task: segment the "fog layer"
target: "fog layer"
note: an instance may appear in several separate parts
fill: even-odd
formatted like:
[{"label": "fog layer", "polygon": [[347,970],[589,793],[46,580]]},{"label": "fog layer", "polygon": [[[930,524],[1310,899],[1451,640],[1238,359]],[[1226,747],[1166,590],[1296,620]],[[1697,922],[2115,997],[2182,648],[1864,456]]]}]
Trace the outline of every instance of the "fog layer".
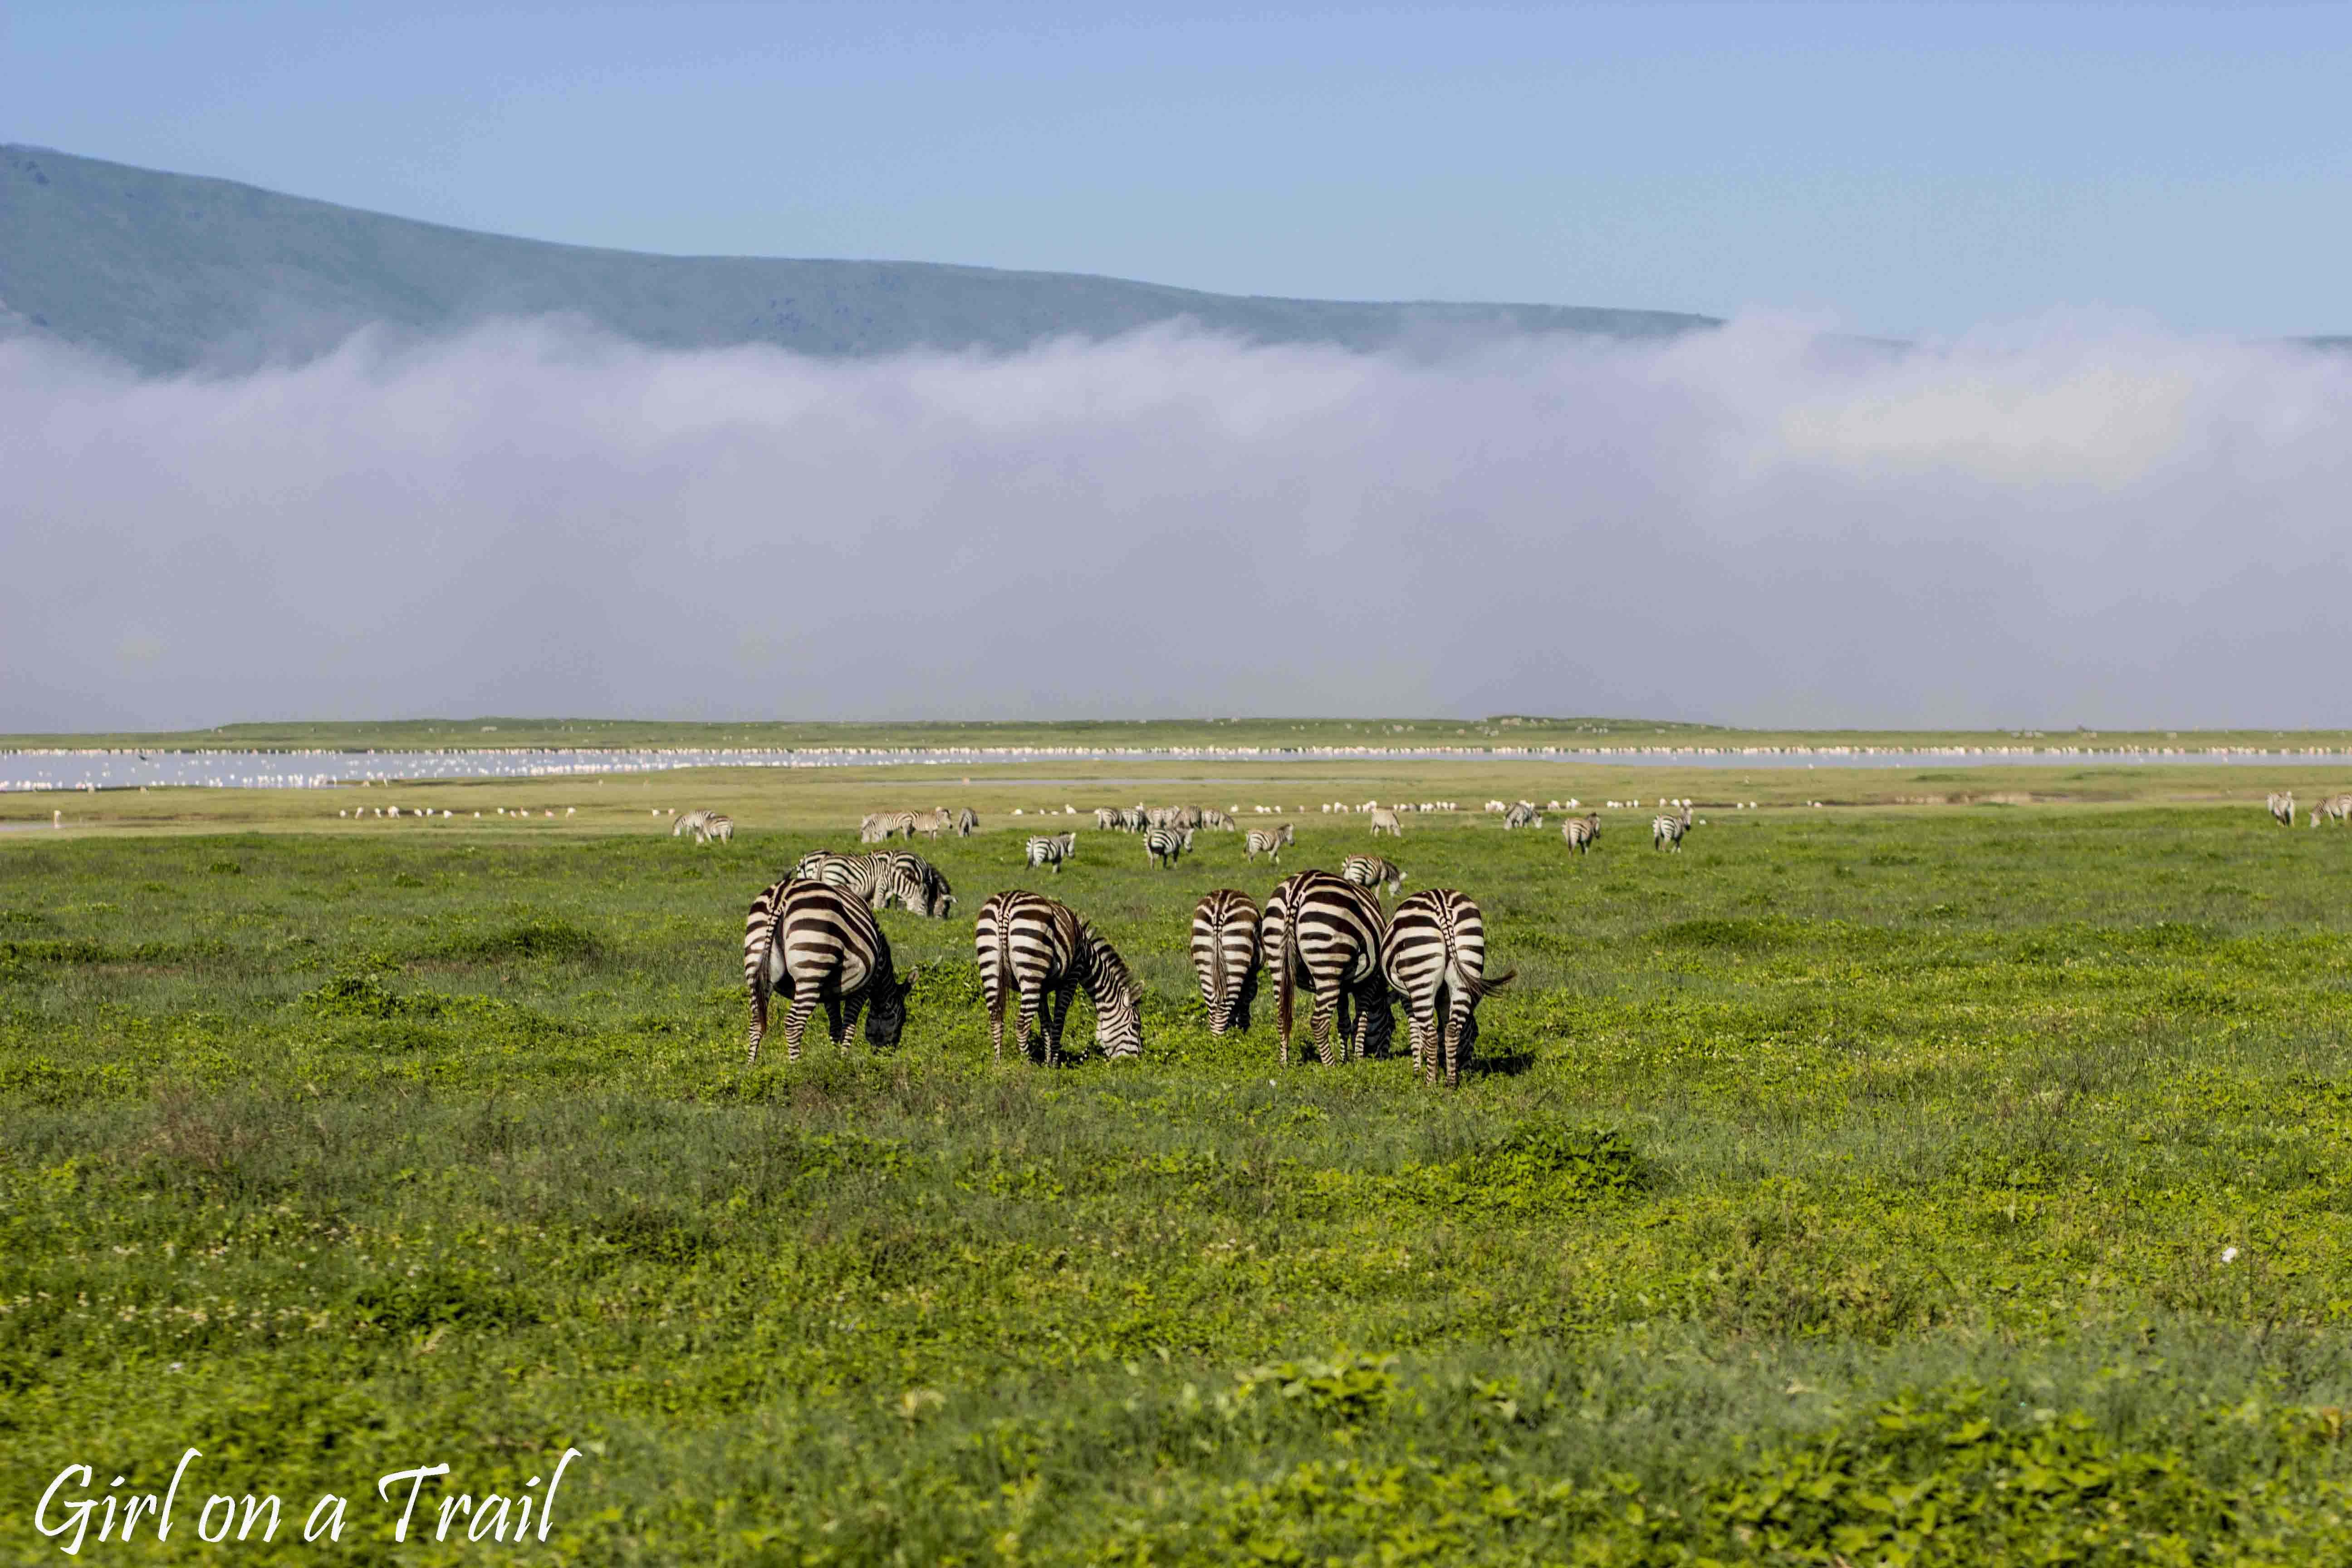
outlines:
[{"label": "fog layer", "polygon": [[1554,336],[1419,356],[1263,347],[1167,331],[1021,353],[816,362],[766,349],[658,353],[548,322],[514,322],[421,347],[361,338],[310,365],[229,380],[148,381],[48,342],[0,341],[0,730],[171,728],[242,720],[490,713],[791,718],[1579,712],[1813,725],[2352,724],[2341,659],[2352,554],[2352,358],[2308,350],[2050,327],[1896,353],[1749,324],[1649,346]]}]

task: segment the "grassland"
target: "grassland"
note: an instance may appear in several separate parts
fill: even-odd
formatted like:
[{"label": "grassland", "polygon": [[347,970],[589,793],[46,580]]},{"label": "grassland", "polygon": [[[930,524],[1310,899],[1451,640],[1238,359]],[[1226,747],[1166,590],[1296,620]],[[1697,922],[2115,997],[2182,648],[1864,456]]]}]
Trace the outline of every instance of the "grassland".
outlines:
[{"label": "grassland", "polygon": [[[2319,773],[2134,767],[1902,772],[1303,767],[1154,768],[724,773],[295,792],[177,791],[1,803],[0,821],[72,820],[0,838],[0,1557],[47,1560],[32,1504],[69,1462],[159,1490],[184,1446],[205,1451],[187,1492],[278,1492],[293,1515],[274,1545],[86,1545],[85,1561],[316,1560],[299,1522],[321,1490],[349,1496],[351,1561],[469,1563],[511,1547],[391,1541],[376,1476],[446,1461],[450,1489],[515,1496],[568,1444],[583,1448],[541,1561],[604,1563],[2323,1562],[2352,1557],[2352,1180],[2350,830],[2272,827],[2261,793],[2342,787]],[[1150,987],[1141,1063],[992,1064],[964,923],[884,917],[902,958],[928,965],[904,1044],[742,1067],[736,936],[751,892],[873,804],[975,804],[989,830],[935,854],[966,900],[1023,882],[1011,806],[1160,798],[1300,803],[1374,794],[1760,798],[1759,812],[1712,808],[1681,856],[1654,855],[1633,811],[1613,813],[1591,858],[1483,821],[1410,824],[1398,860],[1479,898],[1517,984],[1486,1005],[1479,1068],[1453,1096],[1420,1087],[1401,1062],[1276,1070],[1269,1028],[1213,1041],[1191,994],[1181,919],[1207,886],[1268,887],[1228,837],[1160,874],[1131,839],[1085,833],[1076,866],[1033,880],[1097,919]],[[654,810],[707,802],[738,816],[731,847],[676,843]],[[1309,818],[1295,858],[1323,865],[1363,843],[1360,826]],[[448,819],[335,817],[390,802],[457,811]]]}]

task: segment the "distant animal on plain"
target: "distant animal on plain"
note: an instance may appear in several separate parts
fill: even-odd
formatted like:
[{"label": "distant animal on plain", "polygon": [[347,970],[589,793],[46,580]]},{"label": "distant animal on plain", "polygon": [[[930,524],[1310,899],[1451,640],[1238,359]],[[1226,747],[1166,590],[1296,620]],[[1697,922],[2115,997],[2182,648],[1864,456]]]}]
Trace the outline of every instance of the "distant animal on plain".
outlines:
[{"label": "distant animal on plain", "polygon": [[909,838],[917,832],[935,841],[944,833],[951,830],[954,826],[954,816],[943,807],[915,815],[912,820],[909,831]]},{"label": "distant animal on plain", "polygon": [[959,837],[969,837],[977,828],[980,823],[977,815],[970,806],[957,810],[954,831]]},{"label": "distant animal on plain", "polygon": [[1564,840],[1580,855],[1585,854],[1600,837],[1600,819],[1598,812],[1591,812],[1582,817],[1570,818],[1563,822],[1561,830]]},{"label": "distant animal on plain", "polygon": [[1249,830],[1244,839],[1245,859],[1254,865],[1256,853],[1268,852],[1271,863],[1278,865],[1280,849],[1296,842],[1292,825],[1285,823],[1277,827],[1267,829],[1254,828]]},{"label": "distant animal on plain", "polygon": [[732,819],[721,814],[714,812],[708,815],[701,827],[701,842],[730,843],[734,826]]},{"label": "distant animal on plain", "polygon": [[1396,810],[1376,809],[1370,814],[1369,826],[1371,836],[1377,837],[1384,832],[1392,837],[1401,837],[1402,834],[1400,820]]},{"label": "distant animal on plain", "polygon": [[2284,793],[2272,793],[2267,799],[2267,806],[2270,814],[2277,824],[2283,826],[2291,826],[2295,814],[2294,799],[2292,790]]},{"label": "distant animal on plain", "polygon": [[1065,861],[1075,858],[1076,832],[1052,836],[1033,836],[1027,838],[1025,845],[1026,866],[1050,866],[1056,876]]},{"label": "distant animal on plain", "polygon": [[1692,826],[1691,806],[1685,803],[1678,816],[1660,815],[1653,819],[1654,848],[1667,849],[1679,852],[1682,840]]},{"label": "distant animal on plain", "polygon": [[683,834],[695,834],[699,841],[703,827],[713,814],[708,810],[692,810],[674,818],[671,837],[677,837]]},{"label": "distant animal on plain", "polygon": [[1503,826],[1507,831],[1528,826],[1540,829],[1543,817],[1532,802],[1521,801],[1508,807]]},{"label": "distant animal on plain", "polygon": [[1144,845],[1151,863],[1160,869],[1172,867],[1180,857],[1191,849],[1193,830],[1164,826],[1150,829],[1144,836]]},{"label": "distant animal on plain", "polygon": [[1381,857],[1367,855],[1350,855],[1344,859],[1339,874],[1344,881],[1370,889],[1385,885],[1391,896],[1400,892],[1406,873],[1393,863]]}]

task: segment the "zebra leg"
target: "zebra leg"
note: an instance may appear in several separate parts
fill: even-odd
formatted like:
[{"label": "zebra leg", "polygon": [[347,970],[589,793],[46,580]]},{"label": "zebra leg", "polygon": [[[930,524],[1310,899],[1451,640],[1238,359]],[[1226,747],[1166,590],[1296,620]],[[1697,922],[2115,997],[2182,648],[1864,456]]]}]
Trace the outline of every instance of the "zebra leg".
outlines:
[{"label": "zebra leg", "polygon": [[854,996],[847,998],[842,1009],[843,1015],[835,1025],[834,1041],[837,1045],[846,1045],[856,1031],[868,997],[868,992],[861,991]]},{"label": "zebra leg", "polygon": [[1028,1059],[1032,1025],[1036,1022],[1043,999],[1042,994],[1033,994],[1024,987],[1020,994],[1017,1025],[1018,1044],[1024,1061]]},{"label": "zebra leg", "polygon": [[993,1058],[999,1066],[1002,1062],[1005,998],[1002,980],[988,987],[987,1006]]},{"label": "zebra leg", "polygon": [[1328,1008],[1322,995],[1318,991],[1311,1007],[1309,1025],[1310,1037],[1319,1062],[1327,1068],[1334,1065],[1330,1039],[1334,1009]]},{"label": "zebra leg", "polygon": [[1046,1016],[1047,1065],[1058,1065],[1061,1040],[1069,1012],[1073,1005],[1077,983],[1074,977],[1065,981],[1054,993],[1045,998],[1044,1008]]},{"label": "zebra leg", "polygon": [[760,1047],[767,1028],[769,986],[764,974],[765,956],[761,959],[761,972],[751,987],[750,1003],[750,1024],[746,1068],[756,1067]]},{"label": "zebra leg", "polygon": [[805,1027],[817,1005],[814,996],[796,996],[787,1013],[784,1024],[788,1052],[788,1061],[797,1063]]},{"label": "zebra leg", "polygon": [[1447,1012],[1444,1022],[1444,1051],[1446,1085],[1449,1089],[1458,1089],[1460,1066],[1459,1055],[1469,1009],[1465,1003],[1457,998]]}]

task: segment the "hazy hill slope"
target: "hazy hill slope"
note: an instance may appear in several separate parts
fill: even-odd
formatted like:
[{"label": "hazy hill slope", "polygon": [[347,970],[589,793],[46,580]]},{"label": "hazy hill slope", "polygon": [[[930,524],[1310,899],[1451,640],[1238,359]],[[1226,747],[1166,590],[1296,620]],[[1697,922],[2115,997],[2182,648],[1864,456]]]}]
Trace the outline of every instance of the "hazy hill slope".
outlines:
[{"label": "hazy hill slope", "polygon": [[1101,336],[1180,317],[1262,342],[1316,342],[1367,348],[1409,337],[1541,330],[1656,337],[1715,324],[1709,318],[1664,312],[1541,306],[1338,302],[1215,295],[1104,278],[904,262],[667,257],[552,244],[445,227],[281,195],[226,181],[168,174],[17,145],[0,146],[0,336],[33,330],[110,353],[145,370],[227,369],[310,356],[370,323],[434,332],[494,315],[570,313],[637,342],[677,348],[766,342],[824,356],[879,353],[916,346],[1015,348],[1059,333]]}]

